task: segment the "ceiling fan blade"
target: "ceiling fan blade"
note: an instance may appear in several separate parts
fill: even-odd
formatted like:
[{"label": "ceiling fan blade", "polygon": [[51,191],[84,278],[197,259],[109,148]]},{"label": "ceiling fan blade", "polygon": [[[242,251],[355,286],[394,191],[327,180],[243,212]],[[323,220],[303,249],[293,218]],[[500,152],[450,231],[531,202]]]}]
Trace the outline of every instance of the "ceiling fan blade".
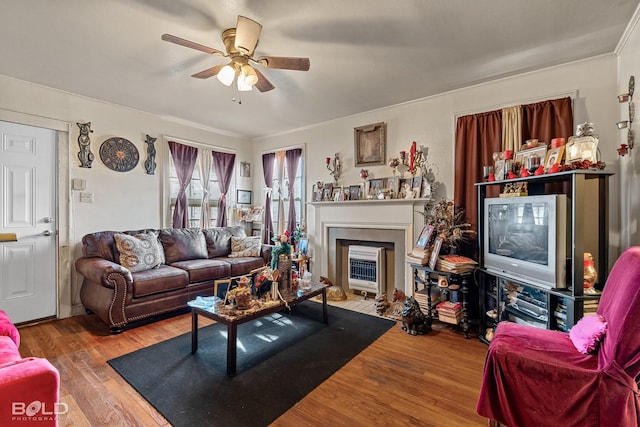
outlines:
[{"label": "ceiling fan blade", "polygon": [[257,45],[261,33],[262,25],[246,17],[239,15],[237,20],[235,42],[235,48],[248,55],[252,55]]},{"label": "ceiling fan blade", "polygon": [[162,40],[174,43],[183,46],[204,52],[210,54],[214,54],[222,56],[227,56],[224,52],[204,45],[181,38],[170,34],[163,34],[161,37]]},{"label": "ceiling fan blade", "polygon": [[266,67],[266,68],[283,69],[291,70],[308,71],[310,67],[310,62],[309,58],[287,57],[282,57],[266,56],[264,57],[260,57],[255,61]]},{"label": "ceiling fan blade", "polygon": [[192,75],[192,77],[197,78],[204,79],[212,77],[217,75],[220,71],[226,64],[221,64],[202,71],[198,73]]},{"label": "ceiling fan blade", "polygon": [[254,69],[258,77],[258,80],[255,86],[260,92],[266,92],[271,90],[275,88],[272,83],[268,81],[264,75],[258,70]]}]

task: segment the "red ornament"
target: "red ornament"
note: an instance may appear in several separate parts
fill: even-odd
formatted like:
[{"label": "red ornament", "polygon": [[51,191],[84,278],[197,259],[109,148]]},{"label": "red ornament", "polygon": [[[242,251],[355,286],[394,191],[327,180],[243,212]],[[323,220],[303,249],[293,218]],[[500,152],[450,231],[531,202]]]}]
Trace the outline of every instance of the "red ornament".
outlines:
[{"label": "red ornament", "polygon": [[535,171],[534,174],[535,176],[539,176],[544,174],[545,173],[543,164],[542,166],[541,164]]},{"label": "red ornament", "polygon": [[527,168],[523,167],[522,166],[520,173],[520,177],[529,177],[531,175]]},{"label": "red ornament", "polygon": [[409,169],[412,174],[415,172],[415,163],[416,143],[417,142],[413,141],[410,148],[409,165]]},{"label": "red ornament", "polygon": [[549,168],[549,169],[547,173],[551,174],[556,173],[560,171],[560,168],[558,164],[556,163]]},{"label": "red ornament", "polygon": [[517,176],[513,171],[509,171],[507,175],[508,180],[509,179],[513,179],[517,178]]},{"label": "red ornament", "polygon": [[494,182],[495,180],[495,175],[492,173],[488,175],[487,181],[490,182]]}]

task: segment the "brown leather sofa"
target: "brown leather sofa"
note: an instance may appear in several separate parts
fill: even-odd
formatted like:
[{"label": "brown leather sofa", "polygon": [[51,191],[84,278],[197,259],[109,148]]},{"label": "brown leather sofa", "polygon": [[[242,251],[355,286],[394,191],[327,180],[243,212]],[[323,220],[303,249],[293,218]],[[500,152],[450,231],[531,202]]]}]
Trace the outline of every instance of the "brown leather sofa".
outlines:
[{"label": "brown leather sofa", "polygon": [[[214,280],[244,275],[255,269],[269,264],[271,256],[271,246],[262,244],[259,257],[231,257],[231,237],[246,237],[243,227],[237,226],[206,229],[178,229],[140,230],[119,232],[105,231],[91,233],[83,236],[83,256],[75,262],[76,270],[84,277],[80,293],[81,300],[87,312],[93,312],[110,327],[112,332],[119,333],[130,323],[186,308],[187,302],[199,296],[213,296]],[[113,236],[117,233],[135,235],[147,232],[156,233],[164,251],[164,262],[159,267],[133,273],[128,269],[119,264],[120,256]]]}]

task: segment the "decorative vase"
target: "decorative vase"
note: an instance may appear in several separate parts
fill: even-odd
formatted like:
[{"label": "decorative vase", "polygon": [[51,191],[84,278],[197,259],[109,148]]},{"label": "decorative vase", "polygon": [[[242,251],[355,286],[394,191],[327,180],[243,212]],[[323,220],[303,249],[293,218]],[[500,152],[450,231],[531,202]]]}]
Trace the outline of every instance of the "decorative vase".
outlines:
[{"label": "decorative vase", "polygon": [[279,289],[282,294],[284,292],[289,293],[291,292],[291,286],[292,282],[291,278],[292,272],[292,260],[290,255],[284,254],[280,254],[278,260],[278,266],[277,268],[280,273],[279,285]]}]

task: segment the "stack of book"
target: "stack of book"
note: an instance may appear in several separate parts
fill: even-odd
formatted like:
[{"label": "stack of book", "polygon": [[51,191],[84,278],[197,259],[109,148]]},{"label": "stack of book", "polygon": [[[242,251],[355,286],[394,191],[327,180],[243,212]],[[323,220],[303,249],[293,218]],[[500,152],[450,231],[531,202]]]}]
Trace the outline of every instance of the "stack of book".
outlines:
[{"label": "stack of book", "polygon": [[583,312],[584,315],[597,313],[596,312],[598,307],[599,301],[598,299],[592,299],[588,300],[585,300],[583,304],[584,307]]},{"label": "stack of book", "polygon": [[462,303],[459,302],[443,301],[437,304],[436,308],[438,315],[438,319],[443,322],[458,325],[463,316]]},{"label": "stack of book", "polygon": [[477,267],[478,263],[470,258],[464,256],[452,254],[448,254],[439,256],[436,266],[436,270],[456,273],[457,274],[465,274],[471,272]]},{"label": "stack of book", "polygon": [[[420,290],[414,291],[414,298],[419,305],[421,310],[426,315],[428,311],[428,307],[427,300],[428,294],[426,289],[422,289]],[[440,292],[435,287],[431,287],[431,303],[432,307],[440,301]]]},{"label": "stack of book", "polygon": [[430,249],[422,249],[414,247],[411,253],[407,253],[407,260],[410,262],[422,265],[427,265],[430,257]]}]

